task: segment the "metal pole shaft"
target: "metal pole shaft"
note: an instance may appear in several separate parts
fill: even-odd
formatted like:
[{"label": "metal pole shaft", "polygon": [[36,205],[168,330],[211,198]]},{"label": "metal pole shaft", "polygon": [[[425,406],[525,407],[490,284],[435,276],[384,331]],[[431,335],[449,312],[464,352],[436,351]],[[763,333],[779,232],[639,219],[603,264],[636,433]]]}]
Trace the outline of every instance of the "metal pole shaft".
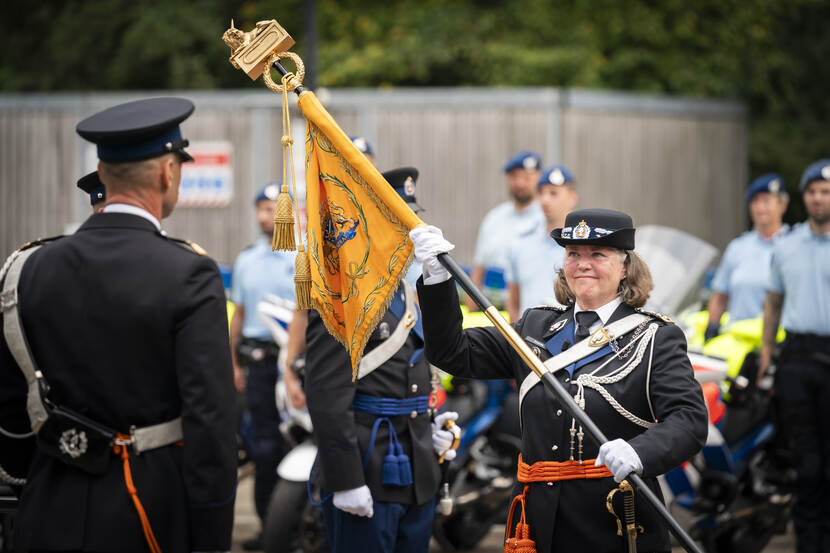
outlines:
[{"label": "metal pole shaft", "polygon": [[[288,72],[286,68],[277,60],[272,64],[273,68],[277,70],[282,76],[286,75]],[[304,91],[303,86],[298,86],[294,91],[298,96]]]},{"label": "metal pole shaft", "polygon": [[[438,259],[479,307],[484,311],[488,318],[504,336],[528,365],[537,375],[570,415],[577,420],[590,437],[599,445],[608,441],[605,435],[587,414],[578,405],[557,379],[552,375],[516,332],[503,318],[489,300],[476,286],[454,259],[447,253],[437,255]],[[691,553],[703,553],[669,512],[663,503],[652,491],[641,477],[633,473],[626,477],[637,490],[668,524],[671,531],[686,550]]]}]

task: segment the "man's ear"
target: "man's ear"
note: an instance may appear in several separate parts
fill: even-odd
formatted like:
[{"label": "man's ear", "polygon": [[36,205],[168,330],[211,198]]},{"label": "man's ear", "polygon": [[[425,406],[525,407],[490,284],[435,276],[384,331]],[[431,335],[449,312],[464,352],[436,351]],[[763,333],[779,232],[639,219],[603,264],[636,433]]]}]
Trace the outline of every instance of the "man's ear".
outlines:
[{"label": "man's ear", "polygon": [[174,163],[172,156],[165,156],[162,160],[160,169],[161,185],[161,192],[165,194],[172,185],[174,177],[174,171],[173,167]]}]

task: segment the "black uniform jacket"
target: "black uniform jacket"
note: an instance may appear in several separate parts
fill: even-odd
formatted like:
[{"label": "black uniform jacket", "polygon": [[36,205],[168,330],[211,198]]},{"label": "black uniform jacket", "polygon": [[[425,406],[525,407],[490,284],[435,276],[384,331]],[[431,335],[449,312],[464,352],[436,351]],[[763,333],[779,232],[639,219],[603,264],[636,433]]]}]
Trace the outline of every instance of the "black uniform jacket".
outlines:
[{"label": "black uniform jacket", "polygon": [[[432,446],[430,413],[422,413],[413,418],[409,415],[391,416],[397,436],[412,465],[413,486],[384,486],[381,482],[383,460],[388,451],[389,438],[388,425],[383,423],[379,428],[370,461],[365,472],[363,466],[376,416],[352,409],[355,393],[398,399],[430,394],[430,369],[423,356],[412,366],[409,361],[416,349],[421,347],[420,341],[411,331],[407,340],[395,355],[364,378],[351,382],[351,364],[346,349],[329,334],[316,311],[310,311],[307,330],[306,395],[318,448],[317,463],[313,479],[326,492],[343,491],[367,485],[376,501],[421,505],[434,498],[440,483],[439,465]],[[393,332],[399,320],[388,310],[378,327],[385,325]],[[368,352],[382,342],[380,331],[376,328],[363,351]]]},{"label": "black uniform jacket", "polygon": [[[183,443],[130,455],[133,479],[159,545],[165,553],[230,549],[236,477],[236,458],[234,398],[224,291],[215,261],[186,249],[161,235],[149,221],[131,214],[105,213],[92,215],[74,235],[44,245],[25,263],[19,284],[21,320],[35,361],[51,387],[50,400],[128,435],[131,426],[144,427],[183,417]],[[106,473],[95,477],[36,450],[28,470],[28,482],[23,488],[15,532],[15,549],[144,552],[148,550],[138,515],[126,489],[121,459],[114,456]],[[29,425],[25,409],[26,383],[5,342],[0,338],[0,427],[22,431]],[[19,471],[31,453],[31,441],[5,441],[0,452],[0,465]]]},{"label": "black uniform jacket", "polygon": [[[677,326],[654,317],[648,324],[657,324],[651,372],[648,372],[649,351],[633,371],[618,383],[605,385],[606,390],[629,411],[648,422],[660,421],[648,430],[627,420],[593,389],[585,388],[586,412],[610,440],[622,437],[632,445],[643,463],[643,476],[653,491],[661,498],[657,477],[698,453],[705,441],[708,426],[706,408],[687,355],[685,337]],[[606,495],[616,486],[612,478],[532,483],[527,498],[527,518],[539,552],[558,551],[596,553],[628,551],[624,538],[616,536],[616,521],[605,508]],[[426,287],[420,280],[418,290],[423,316],[427,358],[434,365],[457,376],[491,379],[515,378],[520,385],[531,371],[494,327],[462,329],[455,282],[451,281]],[[540,461],[565,461],[569,459],[571,418],[540,382],[528,392],[521,405],[523,461],[530,464]],[[573,320],[573,307],[563,312],[552,309],[529,309],[513,326],[522,338],[538,350],[543,362],[553,355],[535,343],[546,344],[566,320]],[[638,552],[670,551],[667,526],[654,511],[635,495],[636,521],[646,530],[637,540]],[[573,397],[578,389],[573,380],[581,374],[592,372],[608,359],[609,355],[576,369],[572,378],[564,368],[553,374]],[[599,448],[586,434],[583,444],[583,459],[594,459]],[[621,304],[612,315],[609,324],[635,312],[629,305]],[[608,374],[627,360],[614,359],[596,374]],[[617,341],[621,348],[643,329],[635,329]]]}]

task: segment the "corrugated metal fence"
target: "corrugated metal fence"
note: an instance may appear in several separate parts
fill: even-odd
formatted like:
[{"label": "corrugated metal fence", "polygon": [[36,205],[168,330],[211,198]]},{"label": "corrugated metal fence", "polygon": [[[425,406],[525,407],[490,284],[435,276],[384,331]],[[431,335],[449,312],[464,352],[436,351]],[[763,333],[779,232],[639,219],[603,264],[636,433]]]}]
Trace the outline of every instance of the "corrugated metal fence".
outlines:
[{"label": "corrugated metal fence", "polygon": [[[507,198],[502,163],[520,148],[540,151],[546,165],[563,162],[576,174],[581,207],[609,207],[631,212],[637,224],[662,224],[688,231],[721,248],[745,227],[743,192],[747,179],[747,124],[744,106],[733,102],[705,101],[605,92],[543,88],[469,89],[321,90],[318,94],[346,133],[363,135],[373,143],[381,170],[407,165],[419,168],[418,199],[427,211],[422,218],[441,227],[457,247],[458,260],[469,263],[479,222],[486,211]],[[255,191],[267,181],[282,178],[280,96],[267,91],[172,91],[163,93],[0,95],[0,252],[4,255],[31,238],[58,234],[89,215],[87,198],[75,188],[75,179],[94,167],[94,150],[74,133],[74,125],[83,117],[116,103],[157,95],[181,95],[192,99],[198,108],[182,129],[190,140],[227,140],[233,144],[234,199],[225,207],[179,208],[163,224],[171,235],[189,238],[203,245],[218,261],[228,263],[257,235],[251,203]],[[302,142],[295,126],[296,147],[302,148]]]}]

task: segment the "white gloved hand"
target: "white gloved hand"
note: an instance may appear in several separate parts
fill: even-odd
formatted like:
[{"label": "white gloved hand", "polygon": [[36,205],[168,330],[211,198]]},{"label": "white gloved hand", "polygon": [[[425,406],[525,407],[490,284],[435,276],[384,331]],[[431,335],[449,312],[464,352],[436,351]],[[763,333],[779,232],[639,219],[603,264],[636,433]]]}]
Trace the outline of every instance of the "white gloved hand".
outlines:
[{"label": "white gloved hand", "polygon": [[417,226],[408,233],[414,245],[414,255],[417,261],[421,263],[424,281],[425,285],[437,284],[449,280],[452,276],[437,259],[437,255],[451,251],[455,246],[443,238],[442,230],[434,226]]},{"label": "white gloved hand", "polygon": [[351,514],[371,518],[373,515],[373,500],[369,488],[365,485],[360,487],[348,490],[334,492],[333,497],[333,503],[336,508]]},{"label": "white gloved hand", "polygon": [[455,458],[457,453],[455,449],[450,449],[454,440],[454,434],[450,431],[443,428],[443,426],[447,420],[457,421],[459,414],[456,412],[447,411],[436,416],[432,423],[432,440],[434,450],[439,457],[443,454],[444,461],[451,461]]},{"label": "white gloved hand", "polygon": [[615,482],[620,482],[633,472],[639,474],[643,471],[643,466],[641,460],[634,449],[629,443],[622,439],[615,439],[601,445],[595,462],[595,466],[605,465],[613,474]]}]

